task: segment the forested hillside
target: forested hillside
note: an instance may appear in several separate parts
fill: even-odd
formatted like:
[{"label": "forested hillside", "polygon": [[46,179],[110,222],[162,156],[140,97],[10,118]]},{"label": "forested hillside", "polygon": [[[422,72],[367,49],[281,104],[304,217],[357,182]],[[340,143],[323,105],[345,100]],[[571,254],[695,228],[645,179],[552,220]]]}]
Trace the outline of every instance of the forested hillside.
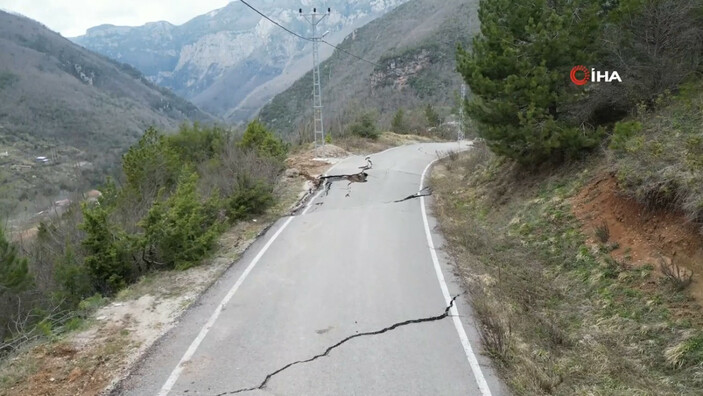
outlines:
[{"label": "forested hillside", "polygon": [[[137,71],[130,66],[118,63],[79,47],[38,23],[23,17],[0,12],[0,147],[3,179],[6,189],[3,193],[3,211],[17,209],[13,203],[21,202],[19,208],[23,209],[38,198],[58,198],[79,187],[78,178],[82,172],[101,173],[111,167],[122,152],[151,125],[174,131],[184,121],[214,121],[213,117],[201,111],[192,104],[149,82]],[[34,160],[37,156],[50,157],[51,162],[40,168]]]},{"label": "forested hillside", "polygon": [[[326,124],[332,135],[343,133],[345,127],[367,111],[376,112],[383,125],[389,127],[392,116],[403,107],[408,115],[424,113],[425,103],[444,108],[445,113],[457,105],[456,100],[462,81],[456,70],[455,54],[457,45],[470,46],[472,35],[478,31],[477,2],[454,0],[445,1],[413,0],[359,29],[345,39],[340,48],[372,62],[365,62],[338,50],[321,67]],[[274,98],[260,113],[261,119],[275,130],[296,139],[311,127],[312,74],[308,73],[289,89]]]}]

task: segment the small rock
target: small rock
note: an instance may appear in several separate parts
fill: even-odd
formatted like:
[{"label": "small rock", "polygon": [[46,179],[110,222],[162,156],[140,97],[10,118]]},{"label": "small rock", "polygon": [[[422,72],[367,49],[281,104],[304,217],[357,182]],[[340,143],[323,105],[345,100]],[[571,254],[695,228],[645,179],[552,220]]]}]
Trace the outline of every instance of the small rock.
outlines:
[{"label": "small rock", "polygon": [[288,178],[295,178],[299,176],[300,176],[300,171],[296,168],[290,168],[285,171],[285,176]]}]

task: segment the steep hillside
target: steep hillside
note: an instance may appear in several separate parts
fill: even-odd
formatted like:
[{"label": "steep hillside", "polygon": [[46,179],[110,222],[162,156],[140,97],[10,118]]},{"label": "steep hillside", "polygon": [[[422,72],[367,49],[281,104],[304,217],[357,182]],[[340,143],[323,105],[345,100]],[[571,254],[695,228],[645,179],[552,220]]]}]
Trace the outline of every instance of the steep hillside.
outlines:
[{"label": "steep hillside", "polygon": [[[54,196],[74,184],[65,181],[66,169],[58,169],[65,165],[70,170],[77,163],[89,164],[91,169],[98,169],[110,163],[150,125],[172,130],[186,120],[210,121],[214,119],[190,103],[150,83],[136,69],[115,62],[81,48],[36,22],[0,11],[0,153],[2,157],[3,184],[12,186],[5,199],[16,202],[20,198],[31,200],[37,195]],[[51,163],[40,166],[33,161],[36,156],[54,157]]]},{"label": "steep hillside", "polygon": [[[202,108],[235,121],[245,120],[253,115],[276,94],[282,91],[311,68],[310,43],[293,36],[258,15],[239,1],[234,1],[225,7],[197,17],[178,27],[165,22],[157,22],[138,27],[99,26],[89,30],[86,35],[73,39],[79,44],[117,60],[133,65],[154,82],[172,89],[180,95],[189,99]],[[320,25],[320,29],[330,30],[327,40],[337,43],[354,29],[383,14],[407,0],[361,0],[353,2],[334,0],[325,2],[325,8],[332,7],[332,15]],[[258,0],[251,3],[266,14],[304,36],[311,36],[310,25],[298,16],[300,0]],[[326,47],[321,54],[326,58],[333,52]],[[307,13],[313,10],[311,5],[303,7]]]},{"label": "steep hillside", "polygon": [[[327,122],[333,134],[337,133],[350,115],[365,110],[377,110],[386,122],[399,107],[411,108],[426,103],[441,105],[453,104],[455,93],[460,89],[461,79],[455,70],[455,51],[458,44],[469,45],[472,37],[478,30],[477,11],[478,1],[451,0],[440,2],[428,0],[413,0],[359,29],[345,39],[340,48],[369,60],[375,64],[364,62],[339,51],[322,64],[324,106]],[[291,134],[310,118],[312,74],[308,73],[289,89],[274,98],[260,113],[261,118],[269,125],[285,134]]]}]

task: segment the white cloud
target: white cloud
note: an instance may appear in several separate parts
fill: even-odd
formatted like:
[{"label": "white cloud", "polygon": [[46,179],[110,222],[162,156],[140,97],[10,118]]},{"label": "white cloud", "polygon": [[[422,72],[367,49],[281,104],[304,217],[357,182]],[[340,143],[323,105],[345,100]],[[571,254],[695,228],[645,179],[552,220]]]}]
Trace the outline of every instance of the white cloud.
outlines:
[{"label": "white cloud", "polygon": [[67,37],[82,35],[88,28],[103,24],[137,26],[148,22],[165,20],[176,25],[181,24],[197,16],[225,6],[230,0],[0,0],[0,8],[6,11],[19,13],[36,20]]}]

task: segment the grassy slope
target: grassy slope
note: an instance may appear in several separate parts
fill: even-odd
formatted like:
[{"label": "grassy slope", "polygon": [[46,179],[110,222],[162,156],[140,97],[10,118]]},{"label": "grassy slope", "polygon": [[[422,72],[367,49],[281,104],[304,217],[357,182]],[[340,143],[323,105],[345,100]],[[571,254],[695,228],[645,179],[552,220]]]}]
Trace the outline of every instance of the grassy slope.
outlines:
[{"label": "grassy slope", "polygon": [[[328,125],[338,129],[340,124],[338,120],[345,117],[345,113],[373,109],[379,111],[383,121],[389,123],[390,118],[399,107],[413,108],[425,103],[432,103],[436,105],[452,105],[455,91],[460,90],[461,80],[455,69],[455,48],[460,43],[468,46],[472,32],[478,31],[477,10],[477,1],[450,0],[439,2],[432,0],[413,0],[359,29],[343,41],[340,48],[370,60],[381,66],[376,66],[357,60],[337,51],[321,67],[323,90]],[[310,117],[311,90],[312,74],[308,73],[290,88],[277,96],[260,113],[262,120],[279,132],[289,135],[294,133],[301,121]],[[408,76],[408,85],[401,92],[393,87],[390,65],[394,62],[400,67],[415,59],[423,50],[429,52],[429,64],[416,74]],[[374,85],[372,79],[375,72],[386,77],[382,83]]]},{"label": "grassy slope", "polygon": [[642,124],[642,130],[618,140],[617,149],[612,152],[613,161],[616,165],[618,180],[628,193],[643,203],[658,207],[665,207],[685,212],[689,220],[703,224],[703,127],[703,81],[685,84],[677,95],[660,98],[659,103],[661,110],[651,113],[641,111],[633,120]]},{"label": "grassy slope", "polygon": [[[691,163],[691,137],[703,133],[691,126],[700,120],[702,104],[683,96],[655,113],[641,116],[644,127],[642,132],[629,138],[630,150],[616,155],[598,156],[548,172],[527,174],[493,157],[485,148],[453,157],[436,168],[433,181],[437,198],[436,210],[451,250],[470,289],[474,291],[473,302],[483,326],[485,348],[499,363],[503,375],[518,395],[544,394],[697,395],[703,393],[703,312],[687,291],[678,290],[659,276],[654,265],[635,266],[626,260],[617,262],[608,253],[617,247],[609,243],[590,245],[579,221],[572,213],[572,198],[593,178],[613,168],[624,181],[635,163],[646,177],[636,180],[647,181],[655,176],[691,180],[701,177],[695,162]],[[643,183],[622,185],[635,195]],[[673,141],[664,144],[665,136]]]}]

